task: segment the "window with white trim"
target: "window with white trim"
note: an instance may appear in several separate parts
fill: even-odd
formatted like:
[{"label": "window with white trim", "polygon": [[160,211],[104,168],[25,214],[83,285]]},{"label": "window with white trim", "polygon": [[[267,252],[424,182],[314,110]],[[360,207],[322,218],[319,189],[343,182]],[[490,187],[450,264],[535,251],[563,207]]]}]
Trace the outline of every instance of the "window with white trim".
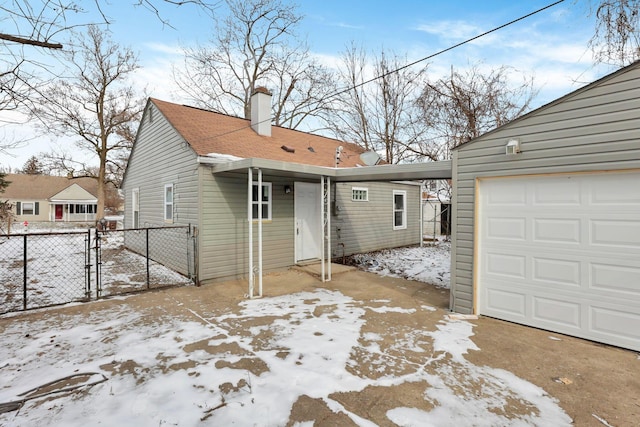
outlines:
[{"label": "window with white trim", "polygon": [[39,202],[16,202],[16,211],[17,215],[39,215]]},{"label": "window with white trim", "polygon": [[406,191],[394,190],[393,193],[393,230],[405,229],[407,228],[406,201]]},{"label": "window with white trim", "polygon": [[259,206],[262,205],[262,219],[267,220],[272,220],[272,184],[262,182],[262,191],[258,192],[258,184],[253,182],[252,201],[252,216],[253,220],[257,220],[259,217]]},{"label": "window with white trim", "polygon": [[352,187],[352,201],[368,201],[368,188],[358,187]]},{"label": "window with white trim", "polygon": [[173,184],[166,184],[164,187],[164,218],[165,222],[173,222],[174,197],[174,188]]},{"label": "window with white trim", "polygon": [[132,224],[133,228],[139,228],[139,190],[140,189],[136,188],[132,190],[132,214],[133,222]]}]

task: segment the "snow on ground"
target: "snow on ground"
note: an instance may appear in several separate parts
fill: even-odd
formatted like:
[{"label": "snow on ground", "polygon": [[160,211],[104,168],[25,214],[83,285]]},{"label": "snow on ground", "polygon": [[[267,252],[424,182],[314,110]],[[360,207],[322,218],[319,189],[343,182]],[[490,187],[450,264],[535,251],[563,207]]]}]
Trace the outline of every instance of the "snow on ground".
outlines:
[{"label": "snow on ground", "polygon": [[[483,426],[570,425],[571,419],[544,390],[506,371],[473,364],[465,359],[467,352],[479,350],[472,340],[474,326],[466,321],[442,319],[433,330],[411,329],[398,334],[390,345],[386,333],[366,331],[368,316],[394,315],[395,319],[438,311],[427,304],[411,309],[395,306],[390,299],[359,301],[337,291],[322,289],[242,302],[220,313],[198,312],[174,299],[181,316],[156,306],[152,314],[125,304],[83,315],[81,322],[75,315],[53,314],[34,321],[17,317],[0,334],[0,404],[20,399],[19,393],[74,373],[94,372],[105,376],[108,380],[75,393],[27,401],[21,410],[0,414],[0,426],[47,425],[84,426],[88,424],[152,426],[234,425],[243,426],[285,426],[296,401],[303,395],[322,400],[331,411],[345,413],[358,426],[370,426],[374,423],[349,410],[340,401],[339,395],[375,387],[391,387],[417,383],[425,385],[423,408],[398,406],[386,411],[386,417],[399,426],[446,426],[469,425]],[[449,287],[449,243],[441,242],[434,246],[398,249],[359,256],[359,264],[374,272],[428,282],[441,287]]]},{"label": "snow on ground", "polygon": [[[87,255],[87,229],[35,229],[31,228],[27,237],[27,308],[34,308],[86,299],[88,290],[91,297],[96,298],[96,269],[95,242],[90,242],[92,248]],[[103,236],[101,275],[101,296],[112,295],[146,288],[146,258],[124,248],[123,232],[114,232]],[[0,236],[0,313],[23,309],[24,245],[24,235]],[[189,282],[185,277],[155,262],[151,262],[150,269],[151,282],[155,285],[165,285],[185,284]],[[89,290],[86,287],[86,276],[88,270],[90,274]],[[89,270],[86,269],[87,259],[91,265]],[[49,235],[36,233],[54,233]]]},{"label": "snow on ground", "polygon": [[423,247],[409,247],[383,250],[375,252],[355,255],[351,257],[356,266],[365,270],[385,276],[398,277],[428,283],[438,287],[450,288],[450,268],[451,264],[450,251],[450,242],[442,241],[437,241],[433,244],[427,244]]},{"label": "snow on ground", "polygon": [[[374,424],[343,406],[335,393],[363,391],[366,387],[390,387],[406,384],[425,383],[424,404],[433,408],[398,407],[388,410],[386,416],[399,426],[479,426],[570,425],[570,418],[544,390],[503,370],[474,365],[464,358],[467,353],[478,349],[472,341],[473,325],[465,321],[440,320],[435,331],[412,329],[389,347],[383,345],[381,334],[363,332],[367,315],[413,316],[415,310],[400,310],[389,301],[358,301],[337,291],[322,289],[242,302],[221,314],[198,312],[175,299],[178,315],[153,306],[153,314],[124,304],[107,309],[92,311],[79,322],[76,316],[63,314],[44,316],[39,320],[16,318],[6,326],[0,337],[0,403],[16,400],[20,392],[76,372],[102,372],[109,380],[78,393],[27,402],[19,411],[0,414],[0,426],[50,425],[81,426],[102,424],[108,426],[193,426],[198,425],[285,426],[296,399],[303,395],[322,400],[332,410],[345,412],[357,426],[370,426]],[[384,360],[377,375],[362,374],[358,367],[368,360]],[[513,413],[509,407],[515,401],[521,412]],[[424,306],[424,313],[432,312],[431,307]]]}]

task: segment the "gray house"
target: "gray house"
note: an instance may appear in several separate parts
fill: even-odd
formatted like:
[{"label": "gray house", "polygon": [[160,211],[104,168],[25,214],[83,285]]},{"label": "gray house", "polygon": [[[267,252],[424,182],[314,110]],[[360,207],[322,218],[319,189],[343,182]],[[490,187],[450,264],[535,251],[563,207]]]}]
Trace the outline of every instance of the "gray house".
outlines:
[{"label": "gray house", "polygon": [[480,314],[640,351],[640,63],[637,62],[455,149],[452,166],[453,180],[452,288],[451,307],[456,312]]},{"label": "gray house", "polygon": [[450,173],[450,163],[419,165],[375,165],[377,158],[354,144],[270,125],[270,93],[259,88],[252,98],[252,119],[248,120],[149,98],[122,184],[125,195],[125,229],[149,226],[191,225],[197,229],[198,239],[196,270],[198,279],[205,282],[238,277],[248,277],[252,295],[254,276],[261,286],[262,272],[316,260],[322,261],[323,279],[331,279],[330,259],[359,252],[415,244],[421,242],[420,187],[413,180],[425,178],[446,178]]}]

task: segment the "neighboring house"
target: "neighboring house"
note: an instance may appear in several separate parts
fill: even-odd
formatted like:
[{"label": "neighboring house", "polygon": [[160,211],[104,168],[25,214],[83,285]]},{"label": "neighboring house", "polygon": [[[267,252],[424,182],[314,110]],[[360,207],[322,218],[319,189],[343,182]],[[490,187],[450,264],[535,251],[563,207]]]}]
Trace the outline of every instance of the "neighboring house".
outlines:
[{"label": "neighboring house", "polygon": [[439,164],[362,166],[375,163],[375,158],[361,159],[362,149],[356,145],[303,132],[271,126],[270,93],[260,88],[252,97],[252,119],[248,120],[150,98],[139,127],[122,186],[125,196],[125,229],[149,226],[191,225],[197,227],[198,239],[196,270],[200,282],[248,276],[251,284],[254,276],[260,280],[263,270],[273,270],[312,260],[324,260],[350,254],[419,243],[421,239],[420,204],[420,186],[413,182],[389,182],[450,177],[450,161]]},{"label": "neighboring house", "polygon": [[640,351],[640,62],[636,62],[457,148],[453,158],[452,310],[463,313],[476,313]]},{"label": "neighboring house", "polygon": [[423,220],[423,234],[429,238],[434,237],[449,236],[451,233],[451,212],[450,189],[450,183],[446,180],[430,180],[425,182],[422,188]]},{"label": "neighboring house", "polygon": [[97,184],[95,179],[89,178],[72,178],[43,175],[15,174],[7,174],[6,180],[10,182],[4,193],[0,195],[3,200],[8,200],[13,206],[14,222],[90,222],[95,221],[97,208]]}]

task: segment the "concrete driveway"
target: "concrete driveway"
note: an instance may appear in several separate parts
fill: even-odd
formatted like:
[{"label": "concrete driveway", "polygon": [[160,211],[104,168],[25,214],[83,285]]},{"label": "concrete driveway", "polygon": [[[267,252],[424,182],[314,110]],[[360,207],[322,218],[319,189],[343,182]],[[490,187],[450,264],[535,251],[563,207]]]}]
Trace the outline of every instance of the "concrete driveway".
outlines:
[{"label": "concrete driveway", "polygon": [[[332,282],[324,283],[305,271],[294,270],[266,275],[263,299],[245,300],[247,282],[237,281],[151,292],[132,296],[0,318],[0,403],[22,401],[21,408],[0,413],[0,425],[137,425],[201,425],[318,426],[529,425],[632,426],[640,419],[640,360],[637,353],[487,318],[469,321],[448,319],[449,291],[420,283],[347,269],[334,275]],[[19,394],[70,374],[74,377],[24,395]],[[69,384],[82,386],[71,391]]]}]

